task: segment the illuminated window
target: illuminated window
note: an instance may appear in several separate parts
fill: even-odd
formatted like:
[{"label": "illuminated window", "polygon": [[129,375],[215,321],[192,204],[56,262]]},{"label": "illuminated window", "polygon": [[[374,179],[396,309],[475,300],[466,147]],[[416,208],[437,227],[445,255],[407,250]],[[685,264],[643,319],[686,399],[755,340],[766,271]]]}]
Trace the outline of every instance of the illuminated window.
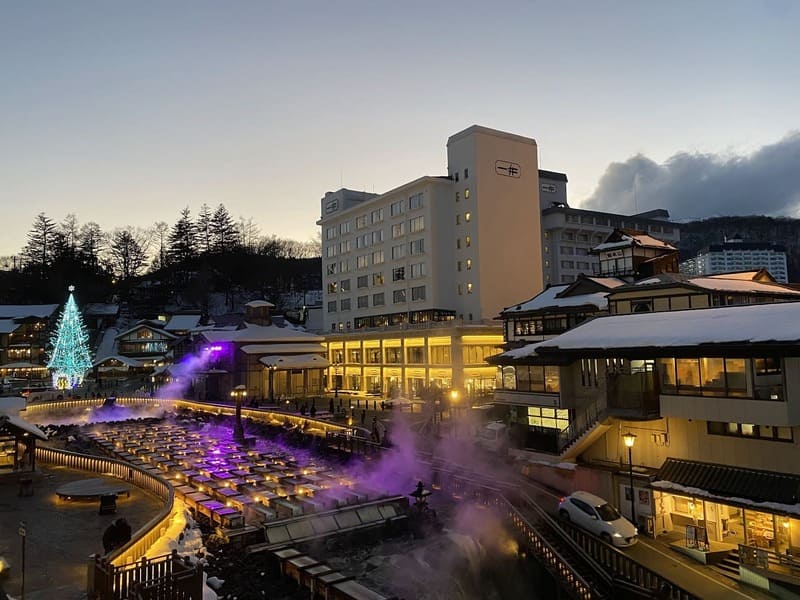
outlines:
[{"label": "illuminated window", "polygon": [[470,191],[469,188],[465,188],[464,193],[464,197],[465,199],[469,199],[470,195]]},{"label": "illuminated window", "polygon": [[471,218],[471,214],[470,212],[466,212],[465,215],[465,220],[466,222],[470,222]]},{"label": "illuminated window", "polygon": [[473,289],[473,284],[471,283],[467,283],[467,293],[470,294],[472,293]]},{"label": "illuminated window", "polygon": [[466,262],[466,269],[469,270],[472,268],[472,263],[471,259],[467,259]]},{"label": "illuminated window", "polygon": [[384,252],[383,250],[379,250],[372,253],[372,260],[374,265],[382,264],[384,261]]},{"label": "illuminated window", "polygon": [[466,236],[465,239],[465,245],[466,247],[470,247],[471,245],[471,238],[470,236]]}]

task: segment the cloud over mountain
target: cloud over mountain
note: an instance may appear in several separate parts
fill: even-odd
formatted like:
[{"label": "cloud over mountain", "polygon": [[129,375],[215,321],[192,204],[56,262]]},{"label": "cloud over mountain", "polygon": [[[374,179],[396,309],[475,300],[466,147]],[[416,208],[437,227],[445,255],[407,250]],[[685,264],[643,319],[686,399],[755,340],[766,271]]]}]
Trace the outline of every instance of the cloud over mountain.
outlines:
[{"label": "cloud over mountain", "polygon": [[592,195],[582,203],[582,207],[620,213],[633,213],[635,205],[639,213],[659,207],[668,209],[672,218],[678,220],[694,219],[723,215],[744,215],[797,216],[800,211],[800,132],[793,132],[774,144],[766,145],[749,155],[729,157],[715,154],[677,153],[662,164],[658,164],[646,156],[636,155],[623,162],[610,163]]}]

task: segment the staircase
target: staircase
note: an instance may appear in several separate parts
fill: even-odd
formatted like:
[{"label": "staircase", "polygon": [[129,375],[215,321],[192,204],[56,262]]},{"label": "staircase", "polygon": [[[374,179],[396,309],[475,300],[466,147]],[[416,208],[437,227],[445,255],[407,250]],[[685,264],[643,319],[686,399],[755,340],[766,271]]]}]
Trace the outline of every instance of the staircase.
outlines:
[{"label": "staircase", "polygon": [[721,574],[727,577],[737,581],[739,580],[739,567],[740,561],[738,548],[733,550],[721,561],[712,565],[711,568]]},{"label": "staircase", "polygon": [[577,412],[570,424],[559,433],[558,444],[560,460],[568,460],[576,457],[603,435],[610,427],[610,420],[607,415],[605,404],[599,401],[595,401],[588,405],[581,411]]}]

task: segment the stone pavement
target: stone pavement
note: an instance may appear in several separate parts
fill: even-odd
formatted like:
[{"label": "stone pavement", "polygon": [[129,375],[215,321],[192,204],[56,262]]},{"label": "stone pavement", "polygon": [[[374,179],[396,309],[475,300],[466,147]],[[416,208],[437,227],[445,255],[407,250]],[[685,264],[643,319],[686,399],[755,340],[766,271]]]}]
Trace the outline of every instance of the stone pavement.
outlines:
[{"label": "stone pavement", "polygon": [[96,477],[95,474],[58,467],[43,467],[34,476],[34,495],[30,497],[18,497],[17,474],[0,474],[0,555],[10,563],[10,578],[3,582],[4,589],[12,597],[19,598],[21,581],[21,539],[18,533],[20,521],[25,521],[27,525],[25,600],[82,600],[85,596],[88,557],[94,553],[103,553],[102,536],[106,528],[117,518],[126,518],[134,532],[156,515],[162,506],[162,501],[157,497],[134,486],[130,486],[130,498],[123,495],[118,498],[116,515],[98,515],[99,501],[61,501],[55,494],[56,487],[68,482]]}]

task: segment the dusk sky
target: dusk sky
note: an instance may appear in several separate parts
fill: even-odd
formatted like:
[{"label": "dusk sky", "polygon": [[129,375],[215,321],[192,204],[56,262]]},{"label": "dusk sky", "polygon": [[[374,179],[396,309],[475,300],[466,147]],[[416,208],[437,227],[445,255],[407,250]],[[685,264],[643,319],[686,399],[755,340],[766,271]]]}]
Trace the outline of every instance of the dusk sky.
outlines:
[{"label": "dusk sky", "polygon": [[0,3],[0,195],[4,224],[0,256],[21,250],[36,213],[44,212],[57,221],[74,212],[81,223],[95,220],[106,230],[128,225],[147,227],[160,220],[172,224],[186,205],[195,217],[201,204],[225,204],[234,217],[254,218],[263,233],[306,241],[315,235],[321,195],[342,186],[381,192],[420,176],[446,173],[446,137],[474,123],[536,138],[542,168],[568,173],[570,204],[633,213],[631,182],[635,181],[638,210],[666,206],[679,219],[730,213],[796,214],[800,196],[800,142],[797,107],[800,96],[800,3],[772,1],[666,2],[212,2],[47,2],[33,1]]}]

